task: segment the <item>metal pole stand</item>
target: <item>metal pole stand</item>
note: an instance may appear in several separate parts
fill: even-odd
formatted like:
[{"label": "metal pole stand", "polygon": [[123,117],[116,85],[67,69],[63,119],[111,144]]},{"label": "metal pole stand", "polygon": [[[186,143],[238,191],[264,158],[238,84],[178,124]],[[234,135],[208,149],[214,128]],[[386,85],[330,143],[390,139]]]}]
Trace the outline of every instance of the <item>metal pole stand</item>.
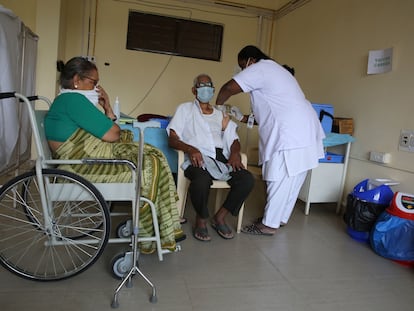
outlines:
[{"label": "metal pole stand", "polygon": [[156,289],[153,283],[142,273],[138,267],[138,251],[139,253],[138,245],[139,223],[139,212],[141,199],[142,200],[153,203],[145,198],[140,198],[141,188],[141,177],[143,157],[144,147],[144,130],[148,127],[160,127],[160,123],[155,121],[149,121],[147,122],[134,122],[134,127],[138,127],[140,129],[139,134],[139,151],[137,157],[137,162],[138,166],[136,172],[137,172],[136,183],[136,200],[135,209],[133,209],[133,232],[131,236],[132,248],[132,261],[130,269],[117,288],[116,288],[111,305],[112,308],[117,308],[119,305],[118,296],[120,291],[123,286],[132,287],[132,277],[138,273],[152,288],[152,293],[149,299],[151,303],[157,303]]}]

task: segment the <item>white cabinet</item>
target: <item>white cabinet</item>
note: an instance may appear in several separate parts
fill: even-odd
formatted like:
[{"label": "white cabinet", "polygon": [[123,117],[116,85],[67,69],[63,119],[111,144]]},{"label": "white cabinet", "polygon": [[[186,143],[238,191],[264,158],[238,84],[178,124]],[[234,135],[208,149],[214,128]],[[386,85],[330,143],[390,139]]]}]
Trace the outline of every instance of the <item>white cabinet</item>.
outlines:
[{"label": "white cabinet", "polygon": [[337,202],[337,206],[336,213],[340,211],[344,185],[346,174],[350,150],[351,142],[348,142],[344,144],[341,144],[345,146],[344,159],[344,163],[319,163],[318,167],[308,172],[307,176],[298,196],[300,200],[305,201],[305,214],[308,215],[309,213],[311,203]]}]

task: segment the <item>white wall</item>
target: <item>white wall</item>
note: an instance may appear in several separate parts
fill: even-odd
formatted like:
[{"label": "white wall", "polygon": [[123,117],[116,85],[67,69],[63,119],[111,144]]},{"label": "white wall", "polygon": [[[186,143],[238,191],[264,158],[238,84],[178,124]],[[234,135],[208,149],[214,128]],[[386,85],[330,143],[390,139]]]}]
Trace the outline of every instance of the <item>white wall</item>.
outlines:
[{"label": "white wall", "polygon": [[55,97],[56,83],[58,76],[56,70],[56,59],[58,58],[59,42],[59,36],[60,12],[61,0],[43,0],[41,1],[37,1],[36,16],[36,32],[40,38],[38,44],[38,50],[37,73],[36,80],[38,95],[42,95],[51,98]]},{"label": "white wall", "polygon": [[[246,44],[256,41],[258,19],[253,16],[240,13],[235,16],[231,16],[229,11],[219,11],[211,7],[202,7],[177,1],[153,1],[146,5],[139,2],[102,0],[98,1],[97,12],[95,41],[90,42],[94,47],[95,55],[102,85],[107,89],[112,99],[119,95],[123,111],[132,115],[147,113],[173,114],[178,103],[192,99],[191,89],[193,78],[198,74],[204,72],[210,74],[218,88],[231,77],[237,64],[236,54]],[[128,16],[129,10],[134,10],[183,18],[212,22],[224,25],[224,33],[222,58],[220,62],[137,51],[127,50],[126,43]],[[79,47],[80,33],[75,31],[67,34],[66,49],[66,57],[69,58],[83,52],[72,47]],[[67,18],[68,22],[74,25],[81,15],[82,5],[75,5],[71,3]],[[248,109],[248,102],[244,102],[245,108]],[[68,24],[67,29],[74,29]]]},{"label": "white wall", "polygon": [[0,5],[2,5],[6,8],[11,9],[24,23],[28,27],[34,32],[36,28],[36,14],[37,0],[0,0]]},{"label": "white wall", "polygon": [[[394,189],[414,193],[414,153],[398,151],[398,142],[401,128],[414,129],[413,117],[414,113],[412,80],[414,47],[412,36],[414,32],[414,21],[412,17],[414,10],[414,1],[404,0],[313,0],[301,8],[277,21],[273,54],[276,59],[295,67],[296,76],[310,101],[334,104],[336,117],[354,117],[356,142],[352,145],[346,193],[361,180],[367,178],[392,178],[402,183]],[[392,72],[378,75],[366,75],[368,51],[383,49],[394,47],[394,59]],[[372,150],[390,153],[392,160],[387,166],[368,162],[368,153]]]},{"label": "white wall", "polygon": [[[96,17],[96,30],[92,30],[92,34],[89,44],[89,52],[86,51],[84,42],[85,30],[81,28],[83,15],[87,14],[91,7],[88,1],[75,0],[67,3],[68,8],[66,12],[66,60],[75,55],[84,55],[93,53],[99,69],[100,82],[110,95],[112,102],[118,95],[121,105],[122,112],[135,116],[144,113],[153,113],[167,115],[172,115],[179,103],[194,99],[191,89],[194,77],[200,73],[206,73],[210,75],[215,83],[217,92],[223,83],[232,77],[237,66],[237,53],[243,46],[260,41],[257,37],[258,33],[259,19],[256,15],[217,9],[210,6],[205,7],[177,1],[159,1],[143,2],[102,0],[98,1],[97,11],[90,14]],[[224,25],[224,32],[221,61],[220,62],[130,50],[126,50],[126,43],[128,16],[129,10],[133,10],[182,18],[186,18],[220,24]],[[247,114],[250,108],[248,95],[243,94],[229,102],[239,106]],[[264,42],[269,42],[271,22],[267,19],[263,19],[261,33]],[[248,144],[257,147],[257,131],[251,131]],[[243,124],[239,131],[242,142],[245,146],[247,141],[246,134],[247,130]],[[91,27],[95,25],[94,20]]]}]

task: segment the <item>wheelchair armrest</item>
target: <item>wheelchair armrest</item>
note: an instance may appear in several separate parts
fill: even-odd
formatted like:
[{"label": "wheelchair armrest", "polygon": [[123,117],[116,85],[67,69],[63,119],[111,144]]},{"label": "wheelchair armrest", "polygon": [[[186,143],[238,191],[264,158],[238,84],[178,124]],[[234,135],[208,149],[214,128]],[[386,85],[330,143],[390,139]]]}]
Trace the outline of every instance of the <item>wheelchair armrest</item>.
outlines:
[{"label": "wheelchair armrest", "polygon": [[128,165],[132,170],[136,170],[137,168],[135,164],[131,161],[123,159],[113,159],[95,158],[86,158],[81,161],[85,164],[121,164]]},{"label": "wheelchair armrest", "polygon": [[42,163],[49,165],[77,165],[86,164],[90,165],[95,164],[108,164],[123,165],[127,165],[130,169],[132,172],[136,171],[137,167],[133,162],[128,160],[122,159],[117,159],[95,158],[85,158],[83,159],[79,159],[63,160],[57,159],[43,160]]}]

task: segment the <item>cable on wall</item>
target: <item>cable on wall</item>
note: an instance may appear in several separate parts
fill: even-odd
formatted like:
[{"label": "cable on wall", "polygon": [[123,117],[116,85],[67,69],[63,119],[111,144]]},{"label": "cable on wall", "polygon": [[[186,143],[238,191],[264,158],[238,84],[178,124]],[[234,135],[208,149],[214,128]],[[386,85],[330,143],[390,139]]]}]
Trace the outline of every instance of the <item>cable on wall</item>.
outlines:
[{"label": "cable on wall", "polygon": [[[233,16],[247,18],[257,18],[257,16],[252,16],[236,14],[221,13],[219,12],[200,9],[194,8],[190,8],[187,6],[171,5],[160,3],[156,1],[146,0],[114,0],[114,1],[128,4],[146,6],[146,7],[155,8],[184,11],[188,14],[187,18],[191,19],[192,17],[193,11],[198,11],[229,16]],[[173,55],[168,58],[168,60],[157,77],[149,88],[145,94],[137,103],[127,115],[132,115],[136,110],[137,112],[139,108],[143,103],[157,84],[160,79],[169,66],[174,56]],[[200,5],[202,1],[195,1],[194,4]],[[181,2],[187,2],[182,0],[175,0]]]},{"label": "cable on wall", "polygon": [[[216,8],[225,9],[234,12],[234,11],[243,12],[244,15],[224,13],[202,9],[194,8],[189,8],[188,6],[170,5],[154,0],[115,0],[113,1],[130,4],[146,6],[153,8],[158,8],[183,11],[188,13],[188,18],[191,19],[192,13],[194,11],[208,12],[214,14],[247,18],[258,18],[257,44],[260,48],[262,45],[262,35],[263,19],[271,19],[271,33],[273,32],[274,20],[282,17],[311,1],[312,0],[293,0],[283,6],[279,10],[274,10],[230,1],[222,0],[175,0],[176,2],[187,3],[199,6],[211,6]],[[168,67],[172,60],[173,56],[171,56],[153,83],[143,97],[138,102],[129,113],[130,114],[137,110],[149,95]],[[95,30],[96,26],[98,0],[96,0],[95,15]],[[93,42],[93,53],[95,48],[95,42]],[[89,38],[90,40],[91,35],[90,33]]]}]

